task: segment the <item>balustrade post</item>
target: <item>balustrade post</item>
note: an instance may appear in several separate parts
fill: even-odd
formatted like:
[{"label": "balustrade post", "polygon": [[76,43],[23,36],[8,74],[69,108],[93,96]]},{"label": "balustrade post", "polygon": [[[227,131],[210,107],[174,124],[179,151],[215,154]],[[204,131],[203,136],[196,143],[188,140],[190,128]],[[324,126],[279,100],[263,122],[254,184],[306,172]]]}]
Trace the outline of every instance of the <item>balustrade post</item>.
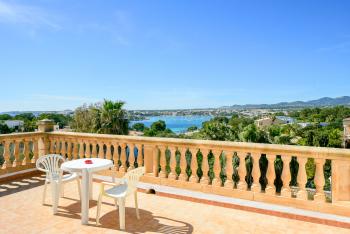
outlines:
[{"label": "balustrade post", "polygon": [[94,141],[91,143],[92,145],[91,155],[90,158],[94,158],[98,157],[97,152],[97,145],[96,141]]},{"label": "balustrade post", "polygon": [[79,158],[84,158],[85,154],[84,146],[84,142],[83,141],[79,141]]},{"label": "balustrade post", "polygon": [[67,154],[68,150],[67,147],[68,149],[68,144],[66,144],[67,142],[63,139],[61,139],[61,154],[66,160],[66,156],[69,154]]},{"label": "balustrade post", "polygon": [[137,158],[136,157],[138,167],[142,167],[143,165],[143,155],[142,144],[136,144],[138,145],[134,145],[137,147],[138,151]]},{"label": "balustrade post", "polygon": [[287,197],[291,197],[291,190],[289,184],[291,180],[291,176],[289,164],[290,164],[292,157],[292,155],[290,155],[286,154],[281,156],[283,163],[283,168],[281,177],[283,184],[281,191],[281,196]]},{"label": "balustrade post", "polygon": [[175,180],[177,177],[176,170],[175,172],[176,168],[176,148],[172,146],[169,147],[170,153],[170,172],[168,176],[169,179]]},{"label": "balustrade post", "polygon": [[30,158],[30,151],[31,153],[30,145],[30,141],[26,139],[24,142],[24,158],[25,156],[24,160],[24,164],[27,165],[29,165],[31,161]]},{"label": "balustrade post", "polygon": [[238,169],[238,174],[240,178],[240,179],[237,185],[237,188],[241,190],[245,190],[247,189],[247,185],[245,181],[246,172],[245,163],[245,153],[243,152],[237,152],[237,156],[239,157],[240,163]]},{"label": "balustrade post", "polygon": [[297,193],[297,198],[299,199],[306,200],[307,198],[307,193],[305,188],[306,182],[307,184],[307,179],[305,166],[307,161],[307,157],[303,155],[303,156],[297,158],[297,159],[299,163],[298,181],[299,190]]},{"label": "balustrade post", "polygon": [[111,143],[107,143],[106,146],[106,159],[112,160],[111,145]]},{"label": "balustrade post", "polygon": [[220,162],[220,158],[222,151],[223,150],[212,150],[212,151],[214,158],[214,163],[213,167],[214,177],[212,181],[212,185],[217,187],[221,186],[220,170],[221,168]]},{"label": "balustrade post", "polygon": [[349,202],[350,200],[350,175],[349,177],[350,169],[350,161],[348,158],[347,160],[341,159],[332,159],[331,180],[332,198],[332,202],[343,201]]},{"label": "balustrade post", "polygon": [[166,178],[166,153],[165,155],[166,147],[164,146],[160,146],[158,147],[159,151],[159,162],[160,168],[159,177],[162,178]]},{"label": "balustrade post", "polygon": [[39,145],[38,140],[40,139],[34,138],[33,141],[33,157],[31,161],[33,163],[35,163],[38,158],[39,154],[38,143]]},{"label": "balustrade post", "polygon": [[276,156],[272,154],[266,154],[266,157],[268,161],[267,168],[266,179],[267,177],[267,184],[265,190],[266,194],[272,195],[275,194],[274,180],[275,180],[274,162]]},{"label": "balustrade post", "polygon": [[55,154],[56,152],[56,146],[55,141],[56,143],[55,139],[51,139],[50,142],[50,154]]},{"label": "balustrade post", "polygon": [[120,144],[121,150],[120,158],[121,164],[119,168],[119,172],[124,173],[125,173],[127,168],[126,163],[126,148],[127,144],[126,143],[122,143]]},{"label": "balustrade post", "polygon": [[158,170],[157,166],[155,166],[157,163],[157,158],[158,154],[157,150],[158,150],[156,145],[152,145],[146,144],[144,146],[144,165],[146,173],[150,174],[151,172],[155,178],[158,174]]},{"label": "balustrade post", "polygon": [[135,150],[135,144],[133,143],[129,145],[129,166],[128,171],[129,171],[135,168],[134,165],[135,159],[136,161]]},{"label": "balustrade post", "polygon": [[4,150],[3,154],[4,160],[4,162],[2,166],[2,169],[5,169],[11,167],[10,156],[11,156],[10,147],[11,142],[9,140],[5,140],[3,143]]},{"label": "balustrade post", "polygon": [[181,156],[180,157],[180,167],[181,171],[179,176],[179,180],[183,181],[187,181],[188,176],[187,175],[186,170],[187,166],[186,155],[187,149],[188,148],[184,147],[180,149]]},{"label": "balustrade post", "polygon": [[73,159],[78,159],[79,152],[78,145],[79,143],[76,139],[72,141],[73,145],[72,156]]},{"label": "balustrade post", "polygon": [[316,169],[315,173],[315,177],[314,179],[316,187],[316,193],[314,197],[314,200],[322,202],[325,202],[325,196],[323,192],[324,179],[323,166],[325,163],[325,159],[323,158],[315,158]]},{"label": "balustrade post", "polygon": [[261,192],[261,186],[259,182],[260,173],[259,160],[262,154],[253,152],[251,154],[253,161],[253,165],[252,172],[253,182],[251,186],[251,190],[254,192]]},{"label": "balustrade post", "polygon": [[14,147],[14,156],[15,158],[12,164],[12,167],[14,167],[18,166],[22,164],[20,161],[20,144],[21,140],[15,140],[13,141]]},{"label": "balustrade post", "polygon": [[224,184],[224,187],[232,189],[233,187],[233,182],[232,178],[233,172],[233,167],[232,163],[233,157],[233,153],[229,151],[225,151],[226,159],[226,176],[227,174],[226,180]]},{"label": "balustrade post", "polygon": [[208,159],[209,149],[201,149],[201,150],[203,157],[202,166],[202,170],[203,174],[201,179],[200,182],[203,185],[207,185],[209,184],[209,180],[208,176],[209,168]]},{"label": "balustrade post", "polygon": [[197,158],[197,154],[200,149],[199,148],[195,148],[194,151],[190,149],[188,150],[191,150],[192,156],[191,163],[191,167],[192,173],[189,179],[190,182],[194,183],[198,183],[199,181],[198,174],[197,176],[198,165]]},{"label": "balustrade post", "polygon": [[117,171],[119,171],[119,145],[117,142],[112,142],[114,148],[113,155],[114,170]]}]

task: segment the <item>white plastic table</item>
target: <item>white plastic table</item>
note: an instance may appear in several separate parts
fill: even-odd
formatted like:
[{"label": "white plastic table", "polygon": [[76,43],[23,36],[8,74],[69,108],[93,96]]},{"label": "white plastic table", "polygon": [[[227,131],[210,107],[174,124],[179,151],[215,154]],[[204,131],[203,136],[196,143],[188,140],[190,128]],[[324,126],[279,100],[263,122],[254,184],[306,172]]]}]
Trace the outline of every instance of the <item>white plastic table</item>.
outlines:
[{"label": "white plastic table", "polygon": [[[92,173],[97,171],[109,169],[113,166],[113,162],[110,160],[98,158],[84,158],[65,162],[61,165],[61,169],[65,171],[74,172],[81,172],[82,176],[82,183],[81,188],[82,193],[81,204],[81,220],[82,224],[88,224],[89,214],[88,216],[89,208],[89,200],[92,199]],[[93,164],[86,164],[84,161],[87,160],[91,160]]]}]

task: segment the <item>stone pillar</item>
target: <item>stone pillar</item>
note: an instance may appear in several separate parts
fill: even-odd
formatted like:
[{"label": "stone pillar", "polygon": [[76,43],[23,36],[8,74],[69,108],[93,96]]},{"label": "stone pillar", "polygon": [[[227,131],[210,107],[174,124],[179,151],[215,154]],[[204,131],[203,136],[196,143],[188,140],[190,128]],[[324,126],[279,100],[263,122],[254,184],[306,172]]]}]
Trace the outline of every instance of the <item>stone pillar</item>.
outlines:
[{"label": "stone pillar", "polygon": [[55,124],[53,120],[47,119],[42,119],[44,120],[39,120],[37,123],[38,127],[38,131],[41,132],[50,132],[54,131],[54,126]]},{"label": "stone pillar", "polygon": [[[49,154],[49,148],[48,150],[49,144],[49,138],[46,136],[38,139],[37,146],[38,154],[33,157],[34,160],[33,161],[39,157],[44,155]],[[53,120],[47,119],[42,119],[44,120],[40,120],[37,122],[38,128],[38,132],[50,132],[54,131],[54,126],[55,124]],[[33,140],[34,148],[35,149],[36,144]]]}]

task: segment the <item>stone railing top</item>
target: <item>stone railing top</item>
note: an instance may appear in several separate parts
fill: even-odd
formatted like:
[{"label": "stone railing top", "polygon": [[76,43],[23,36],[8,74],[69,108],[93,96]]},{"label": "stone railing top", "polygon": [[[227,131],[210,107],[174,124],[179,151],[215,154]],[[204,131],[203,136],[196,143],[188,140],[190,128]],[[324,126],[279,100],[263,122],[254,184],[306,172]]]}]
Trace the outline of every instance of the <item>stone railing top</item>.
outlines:
[{"label": "stone railing top", "polygon": [[35,137],[39,136],[43,134],[42,132],[26,132],[22,133],[18,133],[4,134],[0,134],[0,140],[8,139],[19,138],[23,138],[21,137],[25,138],[32,137],[36,136]]},{"label": "stone railing top", "polygon": [[120,142],[128,142],[163,146],[167,146],[171,145],[198,148],[206,148],[210,149],[215,148],[219,148],[223,150],[232,150],[232,148],[238,151],[257,152],[272,153],[277,155],[282,154],[305,156],[320,157],[324,158],[325,157],[340,158],[350,160],[350,149],[331,148],[321,147],[300,146],[290,145],[268,144],[257,143],[239,142],[218,141],[208,140],[181,139],[175,138],[162,138],[154,137],[134,136],[99,134],[68,132],[50,132],[49,135],[59,137],[74,138],[90,138],[98,140],[109,141],[116,140]]}]

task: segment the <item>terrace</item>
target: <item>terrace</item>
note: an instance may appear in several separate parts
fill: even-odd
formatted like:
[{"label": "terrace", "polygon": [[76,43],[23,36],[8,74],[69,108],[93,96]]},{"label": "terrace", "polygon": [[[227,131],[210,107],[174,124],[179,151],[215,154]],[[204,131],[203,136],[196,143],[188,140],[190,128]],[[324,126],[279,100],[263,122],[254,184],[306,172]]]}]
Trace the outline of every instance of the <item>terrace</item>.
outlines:
[{"label": "terrace", "polygon": [[[41,205],[42,188],[44,177],[35,170],[35,162],[40,156],[51,153],[63,154],[68,160],[95,157],[111,159],[116,166],[94,176],[94,199],[97,198],[98,183],[102,180],[110,180],[111,174],[121,177],[129,169],[142,165],[147,169],[139,185],[140,220],[136,220],[133,203],[127,199],[126,208],[126,233],[133,233],[280,233],[290,229],[294,233],[308,233],[312,230],[318,233],[348,233],[350,228],[350,150],[325,148],[210,141],[173,139],[62,132],[53,132],[51,123],[43,121],[39,126],[39,132],[0,135],[0,142],[3,149],[3,161],[0,173],[0,218],[2,222],[2,233],[21,233],[25,232],[44,233],[67,232],[71,233],[114,232],[119,229],[118,215],[112,201],[106,200],[102,208],[101,225],[95,225],[96,200],[90,201],[89,225],[82,225],[80,221],[80,204],[75,184],[67,184],[64,198],[60,199],[58,214],[52,215],[50,195],[47,199],[45,205]],[[315,190],[305,189],[306,182],[315,184]],[[330,192],[324,193],[323,188],[326,182],[330,183]],[[323,167],[331,161],[331,170],[326,172]],[[314,168],[314,174],[310,176],[309,168]],[[289,186],[290,182],[297,182],[293,187]],[[146,193],[150,190],[156,194]]]}]

